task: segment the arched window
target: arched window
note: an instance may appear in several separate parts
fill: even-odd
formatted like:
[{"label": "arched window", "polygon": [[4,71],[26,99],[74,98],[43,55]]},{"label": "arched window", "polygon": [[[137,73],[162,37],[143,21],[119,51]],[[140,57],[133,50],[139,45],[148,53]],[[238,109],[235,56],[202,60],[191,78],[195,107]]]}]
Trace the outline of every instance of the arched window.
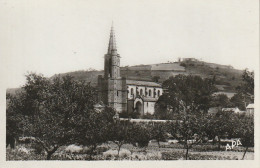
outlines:
[{"label": "arched window", "polygon": [[149,96],[151,96],[151,90],[149,90]]},{"label": "arched window", "polygon": [[158,98],[160,95],[160,90],[158,90]]},{"label": "arched window", "polygon": [[131,88],[131,95],[133,95],[133,88]]},{"label": "arched window", "polygon": [[143,90],[141,88],[140,93],[141,97],[143,94]]}]

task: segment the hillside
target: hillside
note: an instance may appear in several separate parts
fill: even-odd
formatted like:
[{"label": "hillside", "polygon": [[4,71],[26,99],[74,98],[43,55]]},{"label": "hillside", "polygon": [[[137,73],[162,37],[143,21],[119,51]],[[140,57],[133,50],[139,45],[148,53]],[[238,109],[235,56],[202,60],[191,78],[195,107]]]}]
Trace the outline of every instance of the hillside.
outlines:
[{"label": "hillside", "polygon": [[[218,89],[222,92],[229,92],[234,93],[236,87],[242,80],[241,76],[243,72],[242,70],[237,70],[230,66],[210,63],[205,62],[201,61],[191,61],[187,60],[189,61],[185,61],[170,63],[166,63],[147,65],[139,65],[133,66],[121,67],[121,76],[129,79],[138,80],[152,81],[155,76],[159,78],[158,82],[162,83],[163,81],[167,79],[171,76],[174,76],[179,74],[192,75],[198,75],[204,78],[212,78],[215,76]],[[79,80],[83,80],[89,82],[94,86],[98,85],[97,84],[97,79],[98,75],[103,75],[103,71],[74,71],[76,72],[71,72],[60,74],[61,76],[66,75],[70,75],[74,77]]]},{"label": "hillside", "polygon": [[[198,75],[204,78],[213,78],[214,75],[216,79],[216,83],[220,93],[226,93],[230,97],[234,94],[236,86],[242,81],[241,75],[244,71],[235,69],[230,66],[211,63],[195,60],[187,60],[183,61],[170,63],[164,63],[148,65],[139,65],[133,66],[121,67],[121,76],[129,79],[151,81],[155,78],[159,79],[158,82],[161,83],[165,80],[169,78],[170,76],[174,76],[179,74],[192,75]],[[74,77],[75,79],[90,82],[92,86],[97,86],[97,79],[98,75],[103,75],[104,71],[90,70],[86,71],[82,70],[81,71],[69,72],[68,73],[56,74],[50,78],[52,78],[57,75],[61,76],[70,75]],[[15,89],[8,89],[7,92],[14,93]]]}]

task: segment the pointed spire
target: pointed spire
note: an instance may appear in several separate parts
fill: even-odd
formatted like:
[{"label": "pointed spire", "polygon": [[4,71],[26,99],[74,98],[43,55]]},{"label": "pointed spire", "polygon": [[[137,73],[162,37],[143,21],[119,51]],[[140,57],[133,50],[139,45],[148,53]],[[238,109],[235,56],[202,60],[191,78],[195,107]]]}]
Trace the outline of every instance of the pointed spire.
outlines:
[{"label": "pointed spire", "polygon": [[112,21],[111,31],[110,32],[110,36],[108,48],[108,54],[112,54],[113,53],[117,54],[116,42],[115,37],[113,23]]}]

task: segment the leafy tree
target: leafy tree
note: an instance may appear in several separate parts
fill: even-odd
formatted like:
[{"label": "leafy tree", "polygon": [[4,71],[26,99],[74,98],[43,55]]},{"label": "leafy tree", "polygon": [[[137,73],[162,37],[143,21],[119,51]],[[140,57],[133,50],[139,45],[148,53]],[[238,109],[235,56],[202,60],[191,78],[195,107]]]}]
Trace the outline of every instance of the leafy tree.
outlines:
[{"label": "leafy tree", "polygon": [[153,123],[151,133],[151,139],[155,139],[157,142],[160,149],[160,141],[166,141],[167,135],[166,129],[166,125],[163,123]]},{"label": "leafy tree", "polygon": [[168,99],[167,101],[167,96],[168,95],[164,94],[162,96],[161,95],[155,105],[155,110],[154,117],[157,119],[165,120],[168,119],[174,119],[174,113],[172,113],[172,110],[168,108],[169,106],[168,104],[167,106]]},{"label": "leafy tree", "polygon": [[152,136],[151,133],[150,124],[131,124],[129,127],[128,133],[128,137],[127,137],[129,142],[135,146],[138,145],[138,147],[147,147]]},{"label": "leafy tree", "polygon": [[233,136],[239,138],[240,138],[242,145],[246,148],[243,155],[242,160],[243,160],[248,149],[248,147],[250,147],[254,146],[254,120],[252,116],[243,115],[239,115],[241,116],[238,116],[236,122],[234,123],[234,127]]},{"label": "leafy tree", "polygon": [[89,121],[90,112],[93,111],[93,106],[95,102],[94,94],[94,90],[90,85],[83,82],[73,80],[71,76],[59,77],[55,77],[54,79],[50,80],[41,75],[33,74],[33,73],[26,76],[27,80],[26,84],[22,88],[24,91],[19,99],[20,107],[16,105],[11,106],[14,112],[19,112],[23,115],[24,129],[24,135],[34,137],[37,143],[42,146],[47,153],[47,160],[51,159],[51,156],[60,146],[72,143],[77,139],[79,128]]},{"label": "leafy tree", "polygon": [[[171,77],[163,83],[163,88],[167,91],[159,98],[158,103],[164,102],[166,104],[162,106],[164,107],[164,108],[169,106],[173,113],[178,113],[182,110],[179,109],[183,106],[187,109],[188,107],[192,113],[207,113],[208,110],[210,106],[210,104],[212,100],[212,95],[217,89],[214,84],[214,80],[212,79],[202,79],[201,77],[197,76],[192,76],[178,75],[174,77]],[[160,98],[164,100],[160,102]],[[158,104],[159,108],[162,105]]]},{"label": "leafy tree", "polygon": [[111,123],[113,123],[113,116],[115,115],[115,111],[111,108],[107,107],[104,110],[100,111],[90,111],[86,122],[80,122],[80,126],[79,124],[77,130],[77,135],[75,141],[76,142],[83,145],[87,145],[89,148],[90,160],[94,159],[93,158],[94,153],[98,145],[99,145],[109,140],[110,132],[112,131],[111,128]]},{"label": "leafy tree", "polygon": [[243,98],[242,94],[236,94],[232,97],[231,98],[230,100],[231,106],[236,107],[237,107],[241,110],[246,110],[246,105],[244,100],[244,96]]},{"label": "leafy tree", "polygon": [[242,76],[243,82],[239,89],[237,90],[241,90],[239,91],[243,92],[252,98],[253,98],[254,94],[254,73],[253,71],[251,72],[246,69],[246,71],[245,69]]},{"label": "leafy tree", "polygon": [[126,122],[114,121],[115,122],[111,124],[109,130],[110,130],[108,134],[109,140],[114,142],[118,147],[118,156],[119,158],[119,153],[122,146],[124,144],[128,142],[128,128],[130,123]]},{"label": "leafy tree", "polygon": [[212,106],[214,107],[218,107],[223,108],[232,106],[230,101],[226,94],[219,94],[215,96],[214,95],[212,102]]},{"label": "leafy tree", "polygon": [[184,145],[184,147],[186,150],[185,155],[185,159],[188,160],[188,156],[189,150],[193,145],[198,143],[201,142],[205,134],[204,130],[205,124],[202,119],[203,115],[197,115],[191,114],[188,112],[187,114],[182,116],[182,120],[172,122],[168,122],[168,129],[170,134],[180,142]]},{"label": "leafy tree", "polygon": [[218,148],[220,151],[221,139],[222,138],[232,137],[234,129],[237,122],[236,115],[235,116],[234,112],[224,111],[217,111],[219,112],[215,115],[210,117],[209,120],[210,121],[207,126],[208,130],[207,132],[210,137],[213,138],[216,136],[218,137]]},{"label": "leafy tree", "polygon": [[243,81],[236,89],[238,92],[237,98],[240,98],[240,102],[242,101],[244,103],[244,107],[241,109],[245,109],[247,104],[254,102],[254,73],[253,71],[251,72],[247,70],[249,69],[245,69],[242,75],[242,79]]},{"label": "leafy tree", "polygon": [[22,125],[22,116],[20,112],[21,111],[16,111],[16,109],[20,109],[22,105],[19,100],[20,99],[19,95],[15,96],[10,95],[12,94],[7,94],[6,97],[7,106],[6,113],[6,148],[10,143],[10,147],[14,149],[15,141],[21,134],[22,136],[23,131],[21,127]]}]

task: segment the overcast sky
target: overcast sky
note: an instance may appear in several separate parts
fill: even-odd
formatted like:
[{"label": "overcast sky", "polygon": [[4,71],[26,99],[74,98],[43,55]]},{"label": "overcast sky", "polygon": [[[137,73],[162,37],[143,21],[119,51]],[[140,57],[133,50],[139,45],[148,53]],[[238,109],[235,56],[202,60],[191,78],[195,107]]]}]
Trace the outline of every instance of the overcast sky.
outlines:
[{"label": "overcast sky", "polygon": [[114,22],[118,51],[121,56],[121,66],[143,64],[163,63],[169,61],[175,61],[180,57],[192,57],[215,63],[230,65],[238,69],[248,68],[252,70],[258,68],[259,36],[259,27],[258,0],[136,0],[92,0],[51,0],[0,0],[0,42],[1,74],[5,76],[5,87],[18,87],[24,84],[25,80],[24,75],[28,72],[37,72],[49,77],[55,74],[91,68],[99,70],[103,69],[103,57],[107,50],[111,23]]}]

